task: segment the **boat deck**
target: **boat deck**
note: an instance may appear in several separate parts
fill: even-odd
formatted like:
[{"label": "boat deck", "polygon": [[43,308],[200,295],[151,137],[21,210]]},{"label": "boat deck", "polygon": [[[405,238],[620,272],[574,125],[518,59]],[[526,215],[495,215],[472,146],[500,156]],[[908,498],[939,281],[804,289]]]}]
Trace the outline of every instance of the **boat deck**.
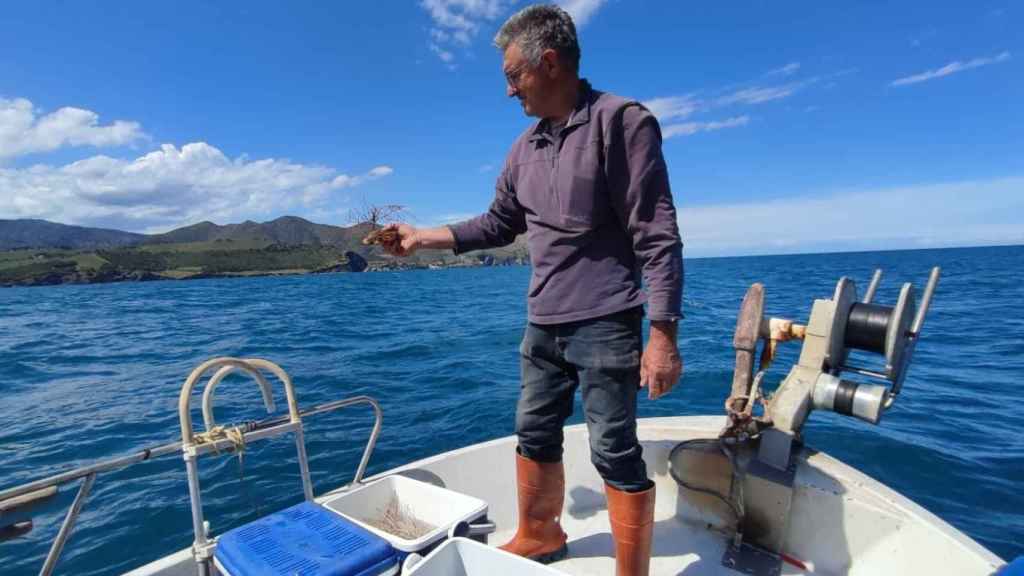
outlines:
[{"label": "boat deck", "polygon": [[[686,523],[672,517],[656,519],[653,538],[651,566],[651,575],[682,575],[691,576],[739,574],[722,566],[721,560],[726,548],[726,537]],[[549,565],[568,574],[580,576],[615,573],[614,544],[609,530],[607,511],[603,503],[590,506],[580,506],[563,519],[563,526],[569,537],[569,557]],[[510,539],[515,531],[507,530],[492,535],[490,541],[492,545],[500,544]],[[784,564],[782,574],[804,574],[794,567]]]},{"label": "boat deck", "polygon": [[[799,453],[792,505],[784,545],[785,553],[805,563],[813,574],[858,576],[879,574],[992,575],[1003,561],[919,506],[871,478],[822,453],[806,450]],[[719,417],[677,417],[640,420],[639,433],[649,474],[657,485],[651,576],[736,575],[722,564],[733,516],[726,504],[678,486],[668,471],[668,454],[679,441],[714,437],[725,421]],[[498,528],[487,540],[495,546],[510,540],[516,526],[515,437],[509,437],[448,452],[403,466],[380,475],[401,474],[484,500],[488,505],[488,517]],[[565,432],[566,499],[561,522],[568,536],[569,556],[550,566],[566,574],[605,576],[615,575],[614,550],[609,526],[603,483],[590,462],[588,440],[584,426],[571,426]],[[132,576],[183,576],[195,574],[195,565],[186,549],[131,572]],[[782,563],[782,575],[804,574],[793,564]],[[327,500],[345,488],[317,498]]]}]

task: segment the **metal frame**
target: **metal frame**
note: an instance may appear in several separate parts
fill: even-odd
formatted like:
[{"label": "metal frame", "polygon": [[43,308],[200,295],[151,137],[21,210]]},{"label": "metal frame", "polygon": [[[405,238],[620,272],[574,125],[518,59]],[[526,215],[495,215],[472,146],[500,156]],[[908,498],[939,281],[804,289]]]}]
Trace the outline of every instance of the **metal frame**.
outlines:
[{"label": "metal frame", "polygon": [[[193,433],[187,436],[193,441],[189,450],[184,442],[173,442],[143,449],[124,456],[116,457],[0,491],[0,502],[77,481],[83,480],[45,559],[39,576],[51,576],[98,476],[103,473],[122,469],[169,454],[184,453],[185,461],[194,463],[198,455],[229,449],[233,443],[226,439],[197,444]],[[376,419],[351,485],[361,484],[381,430],[383,414],[379,403],[371,397],[363,395],[324,403],[301,411],[293,404],[295,392],[291,389],[289,414],[245,423],[238,426],[247,442],[293,431],[297,432],[297,444],[302,441],[301,419],[358,404],[370,404]],[[286,393],[292,388],[290,378],[276,365],[264,360],[252,359],[224,359],[218,358],[205,363],[199,368],[218,366],[220,360],[233,360],[228,364],[249,374],[258,367],[265,367],[286,382]],[[311,485],[308,481],[308,461],[301,459],[300,464],[304,469],[303,487],[308,499],[313,498]],[[209,574],[208,565],[200,563],[199,574]],[[199,514],[201,533],[205,542],[201,509]],[[191,432],[191,418],[188,418],[189,432]],[[234,362],[246,363],[244,368]],[[195,485],[198,494],[198,476]],[[190,492],[193,487],[190,476]],[[212,424],[212,416],[208,423]]]},{"label": "metal frame", "polygon": [[50,575],[54,569],[86,499],[91,490],[96,478],[96,473],[90,473],[83,481],[70,508],[67,513],[58,533],[53,542],[40,574]]}]

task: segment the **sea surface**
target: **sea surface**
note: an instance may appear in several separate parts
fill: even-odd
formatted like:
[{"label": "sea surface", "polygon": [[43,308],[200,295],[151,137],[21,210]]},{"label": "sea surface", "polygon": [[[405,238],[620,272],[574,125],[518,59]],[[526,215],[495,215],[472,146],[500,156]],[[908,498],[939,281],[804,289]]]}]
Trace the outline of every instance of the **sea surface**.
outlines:
[{"label": "sea surface", "polygon": [[[194,366],[214,356],[262,357],[278,362],[293,376],[301,406],[367,393],[382,403],[385,426],[368,472],[373,473],[432,454],[511,434],[518,386],[518,343],[523,332],[529,267],[506,267],[3,289],[0,298],[0,489],[179,437],[177,398],[182,382]],[[830,298],[840,275],[854,278],[862,294],[875,267],[886,270],[876,302],[893,304],[902,282],[912,281],[922,290],[931,265],[943,266],[942,278],[902,394],[878,427],[827,413],[813,413],[805,432],[808,442],[900,491],[1007,560],[1024,552],[1024,247],[981,248],[688,260],[681,339],[686,375],[670,395],[656,401],[640,399],[640,416],[720,414],[732,374],[731,338],[739,303],[751,282],[765,282],[768,314],[806,321],[813,298]],[[100,476],[57,570],[60,574],[117,574],[190,545],[192,536],[186,477],[181,457],[171,456]],[[242,465],[232,456],[201,459],[205,513],[218,533],[302,499],[291,437],[251,444]],[[316,490],[320,492],[351,480],[373,420],[366,406],[310,418],[306,436]],[[70,487],[35,519],[37,528],[27,537],[0,545],[0,572],[6,575],[36,574],[75,490]],[[262,404],[253,383],[232,376],[217,389],[217,419],[223,421],[261,418]],[[797,345],[789,344],[771,370],[769,387],[776,385],[797,354]],[[570,422],[582,422],[579,408]],[[277,387],[279,411],[285,403]]]}]

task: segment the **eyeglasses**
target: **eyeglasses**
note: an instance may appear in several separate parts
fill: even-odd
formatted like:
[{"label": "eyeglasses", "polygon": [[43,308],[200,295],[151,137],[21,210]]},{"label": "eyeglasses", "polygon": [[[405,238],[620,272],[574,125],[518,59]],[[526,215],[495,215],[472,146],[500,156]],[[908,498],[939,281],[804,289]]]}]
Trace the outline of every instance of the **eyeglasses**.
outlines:
[{"label": "eyeglasses", "polygon": [[527,65],[527,61],[504,73],[507,82],[509,86],[516,87],[521,79],[522,74],[526,71]]}]

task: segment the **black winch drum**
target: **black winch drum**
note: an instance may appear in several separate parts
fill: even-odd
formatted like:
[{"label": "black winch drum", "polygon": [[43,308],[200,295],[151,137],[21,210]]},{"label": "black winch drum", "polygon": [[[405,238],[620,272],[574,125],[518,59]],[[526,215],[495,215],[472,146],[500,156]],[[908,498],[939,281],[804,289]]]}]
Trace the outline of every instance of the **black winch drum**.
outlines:
[{"label": "black winch drum", "polygon": [[886,355],[886,340],[893,312],[893,308],[881,305],[865,303],[854,303],[850,310],[845,331],[845,347]]}]

